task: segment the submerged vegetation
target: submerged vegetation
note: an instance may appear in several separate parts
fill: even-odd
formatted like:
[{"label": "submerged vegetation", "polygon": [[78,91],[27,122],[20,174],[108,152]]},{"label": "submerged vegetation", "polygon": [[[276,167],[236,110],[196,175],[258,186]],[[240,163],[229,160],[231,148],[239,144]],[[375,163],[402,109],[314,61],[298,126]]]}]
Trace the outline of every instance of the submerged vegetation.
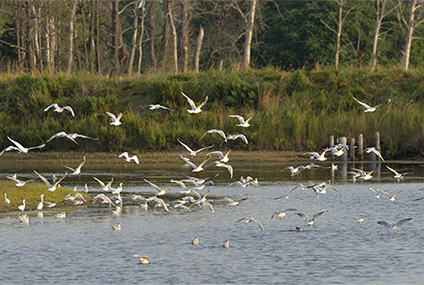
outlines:
[{"label": "submerged vegetation", "polygon": [[[219,145],[223,140],[217,135],[211,134],[198,141],[205,131],[213,128],[221,129],[227,134],[245,133],[249,140],[248,145],[236,140],[228,143],[232,149],[253,150],[315,150],[328,146],[328,135],[354,137],[360,134],[373,145],[374,131],[380,131],[383,153],[389,158],[422,155],[424,147],[424,72],[420,70],[403,71],[396,68],[379,70],[373,73],[353,68],[336,71],[331,68],[311,71],[299,70],[290,72],[269,68],[257,70],[233,71],[148,75],[131,78],[105,77],[93,75],[36,75],[1,75],[0,80],[0,148],[10,145],[7,135],[27,146],[40,145],[56,132],[78,133],[97,138],[100,140],[78,140],[78,145],[64,138],[55,139],[47,144],[43,151],[86,151],[90,152],[136,150],[169,150],[179,146],[177,139],[194,146]],[[200,102],[208,95],[209,100],[200,114],[190,114],[186,111],[189,107],[181,92],[182,90],[196,102]],[[50,103],[57,103],[61,106],[71,105],[77,115],[73,117],[68,113],[42,112]],[[373,113],[364,113],[362,107],[353,100],[352,96],[371,105],[376,105],[392,99],[391,103]],[[248,117],[253,115],[249,128],[236,127],[237,119],[227,117],[231,114],[236,114]],[[121,127],[111,126],[106,111],[123,114]],[[162,110],[150,111],[146,104],[162,104],[176,110],[172,112]]]}]

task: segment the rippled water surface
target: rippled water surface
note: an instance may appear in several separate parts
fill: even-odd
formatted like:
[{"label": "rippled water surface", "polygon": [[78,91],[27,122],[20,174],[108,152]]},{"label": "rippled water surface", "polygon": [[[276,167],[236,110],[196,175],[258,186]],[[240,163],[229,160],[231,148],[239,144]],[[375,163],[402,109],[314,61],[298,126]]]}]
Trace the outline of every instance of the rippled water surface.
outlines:
[{"label": "rippled water surface", "polygon": [[[144,182],[144,178],[163,186],[172,178],[181,179],[191,172],[178,166],[162,167],[158,165],[138,171],[89,171],[76,178],[67,179],[63,186],[82,188],[86,182],[92,194],[101,191],[97,182],[91,178],[95,176],[105,181],[114,176],[115,185],[124,182],[122,215],[112,215],[113,208],[98,204],[69,208],[55,208],[43,211],[44,218],[37,217],[37,211],[28,211],[30,218],[29,226],[19,223],[16,212],[0,213],[0,265],[1,283],[27,284],[32,283],[42,284],[51,283],[71,284],[80,283],[134,283],[141,284],[164,283],[259,283],[308,284],[343,283],[357,284],[422,283],[424,276],[424,200],[415,200],[424,197],[423,168],[421,164],[391,164],[400,171],[413,173],[398,184],[383,165],[373,180],[353,183],[350,179],[350,165],[333,173],[328,169],[315,169],[290,178],[289,173],[281,173],[282,165],[235,165],[235,177],[231,180],[226,172],[219,170],[220,175],[214,180],[215,184],[200,191],[204,194],[210,188],[209,199],[216,212],[194,206],[191,213],[179,208],[168,213],[161,209],[145,211],[131,199],[132,194],[151,195],[157,192]],[[298,183],[316,183],[331,179],[336,191],[327,190],[327,194],[317,197],[310,191],[293,190],[290,200],[285,198]],[[310,216],[319,211],[327,209],[314,226],[309,226],[297,215],[290,213],[281,220],[270,219],[274,211],[295,208]],[[258,178],[261,187],[242,188],[228,185],[243,175]],[[376,223],[382,219],[392,223],[408,217],[414,218],[395,232]],[[383,195],[377,200],[368,187],[380,188],[391,194],[401,191],[392,203]],[[253,223],[235,223],[243,217],[254,217],[263,222],[265,232]],[[172,201],[181,196],[179,186],[172,185],[165,200]],[[146,266],[140,265],[134,254],[150,256],[151,264]],[[228,207],[224,197],[235,199],[248,198],[235,207]],[[66,211],[66,219],[54,218],[55,213]],[[112,225],[123,224],[120,232],[112,231]],[[199,245],[193,246],[191,241],[195,236],[199,236]],[[354,217],[365,217],[365,221],[359,225]],[[226,249],[221,244],[230,239],[230,248]],[[216,174],[213,168],[200,177]],[[21,177],[29,176],[31,172],[22,170]],[[293,231],[298,224],[303,228],[303,232]],[[53,174],[45,169],[44,174]]]}]

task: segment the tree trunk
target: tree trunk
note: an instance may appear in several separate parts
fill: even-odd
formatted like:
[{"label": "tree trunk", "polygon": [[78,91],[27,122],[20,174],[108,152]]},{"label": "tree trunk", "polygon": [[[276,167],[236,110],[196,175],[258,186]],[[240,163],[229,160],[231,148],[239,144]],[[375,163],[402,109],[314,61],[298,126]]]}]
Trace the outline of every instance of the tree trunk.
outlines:
[{"label": "tree trunk", "polygon": [[204,30],[202,26],[200,26],[199,34],[196,42],[196,46],[194,56],[194,70],[195,72],[199,72],[199,66],[200,54],[203,38],[204,34]]},{"label": "tree trunk", "polygon": [[145,1],[143,1],[142,4],[142,13],[140,29],[141,29],[140,34],[138,45],[139,55],[138,65],[138,69],[137,70],[138,74],[141,74],[141,66],[143,53],[142,44],[143,39],[144,35],[144,24],[145,16],[144,7]]},{"label": "tree trunk", "polygon": [[34,73],[36,66],[36,61],[34,49],[34,38],[33,21],[30,19],[33,19],[32,10],[32,8],[28,0],[25,3],[26,23],[26,27],[25,44],[27,52],[26,57],[27,55],[27,64],[28,72],[30,73]]},{"label": "tree trunk", "polygon": [[150,11],[150,50],[152,65],[153,69],[157,67],[157,61],[155,53],[155,22],[154,24],[155,18],[155,1],[153,0],[151,0]]},{"label": "tree trunk", "polygon": [[336,42],[335,61],[335,69],[338,70],[339,63],[340,47],[340,42],[342,30],[343,19],[342,15],[343,9],[344,0],[341,0],[337,1],[339,9],[338,18],[337,29],[336,38]]},{"label": "tree trunk", "polygon": [[95,45],[96,65],[96,72],[99,73],[100,73],[101,69],[100,54],[100,41],[99,14],[99,1],[101,0],[95,0],[95,7],[94,11],[95,15]]},{"label": "tree trunk", "polygon": [[174,69],[175,73],[178,73],[178,59],[177,34],[172,11],[173,4],[173,0],[170,0],[168,4],[168,12],[169,20],[173,37],[173,53],[174,65]]},{"label": "tree trunk", "polygon": [[35,51],[36,65],[37,67],[39,72],[41,73],[42,69],[42,59],[41,44],[40,39],[41,41],[40,21],[40,9],[42,8],[38,7],[32,6],[32,12],[34,19],[34,40],[33,38]]},{"label": "tree trunk", "polygon": [[403,54],[401,59],[401,63],[404,70],[407,71],[409,66],[410,54],[411,47],[412,43],[412,38],[416,23],[415,22],[415,12],[416,8],[417,0],[411,0],[410,3],[409,17],[408,24],[408,28],[406,36],[403,50]]},{"label": "tree trunk", "polygon": [[89,58],[87,46],[86,29],[85,17],[84,8],[85,2],[80,2],[81,11],[82,33],[83,50],[84,56],[84,68],[85,70],[89,70],[90,66],[89,62]]},{"label": "tree trunk", "polygon": [[257,2],[257,0],[251,0],[251,5],[250,9],[249,16],[247,23],[245,38],[244,54],[243,59],[245,69],[250,67],[251,53],[251,45],[253,32],[254,22],[255,13]]},{"label": "tree trunk", "polygon": [[70,73],[72,68],[73,58],[74,35],[74,27],[75,15],[77,0],[73,0],[71,13],[69,23],[69,44],[68,57],[68,61],[66,73],[68,76]]},{"label": "tree trunk", "polygon": [[[141,0],[137,0],[133,11],[133,18],[134,16],[133,23],[133,32],[131,42],[131,48],[129,60],[128,69],[128,75],[132,77],[134,59],[135,57],[135,53],[137,45],[138,24],[138,13]],[[144,4],[144,0],[142,4],[143,5]]]},{"label": "tree trunk", "polygon": [[169,17],[168,12],[169,8],[167,8],[171,5],[171,1],[167,0],[166,3],[166,7],[164,10],[168,11],[166,13],[165,22],[163,30],[162,47],[162,51],[161,66],[162,70],[165,70],[166,65],[167,61],[167,55],[169,43]]},{"label": "tree trunk", "polygon": [[119,36],[118,18],[119,16],[119,0],[113,0],[112,2],[111,0],[112,10],[111,8],[112,14],[111,13],[112,21],[112,51],[113,57],[112,55],[113,71],[110,73],[116,72],[114,73],[120,74],[119,52],[119,41],[120,43]]},{"label": "tree trunk", "polygon": [[182,66],[183,72],[187,72],[188,70],[188,48],[189,28],[189,17],[188,13],[190,5],[190,0],[184,0],[183,2],[182,17],[182,37],[181,41],[182,53]]}]

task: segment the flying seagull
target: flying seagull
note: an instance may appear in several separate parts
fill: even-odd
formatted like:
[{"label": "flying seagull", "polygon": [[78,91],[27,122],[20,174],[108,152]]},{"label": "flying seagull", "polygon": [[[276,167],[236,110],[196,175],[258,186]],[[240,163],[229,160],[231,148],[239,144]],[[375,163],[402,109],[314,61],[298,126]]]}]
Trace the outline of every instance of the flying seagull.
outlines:
[{"label": "flying seagull", "polygon": [[193,100],[188,97],[184,92],[181,92],[183,96],[187,99],[188,103],[190,104],[191,110],[186,110],[190,113],[193,114],[202,112],[201,108],[205,105],[208,100],[208,96],[206,96],[206,97],[202,103],[200,105],[196,106]]},{"label": "flying seagull", "polygon": [[229,115],[229,117],[233,118],[237,118],[239,120],[239,124],[235,125],[237,126],[244,127],[246,128],[250,126],[249,122],[252,118],[254,116],[249,117],[246,121],[243,116],[237,115]]},{"label": "flying seagull", "polygon": [[396,231],[405,223],[413,219],[411,218],[406,218],[401,220],[400,220],[396,223],[395,224],[391,224],[385,221],[378,221],[377,223],[386,227],[392,229]]},{"label": "flying seagull", "polygon": [[74,118],[75,116],[75,114],[73,110],[70,106],[61,107],[56,103],[54,103],[44,109],[44,112],[47,112],[49,109],[54,108],[54,111],[60,113],[61,113],[65,110],[69,111]]},{"label": "flying seagull", "polygon": [[121,125],[120,119],[122,118],[122,113],[119,113],[118,117],[117,115],[116,117],[113,113],[107,112],[106,113],[110,118],[111,116],[112,122],[111,121],[110,125],[118,126]]},{"label": "flying seagull", "polygon": [[354,97],[353,98],[353,99],[365,108],[364,112],[375,112],[377,108],[378,108],[385,105],[389,104],[391,101],[391,99],[388,99],[388,101],[384,103],[377,105],[373,107],[370,106],[365,103],[364,103],[360,101]]}]

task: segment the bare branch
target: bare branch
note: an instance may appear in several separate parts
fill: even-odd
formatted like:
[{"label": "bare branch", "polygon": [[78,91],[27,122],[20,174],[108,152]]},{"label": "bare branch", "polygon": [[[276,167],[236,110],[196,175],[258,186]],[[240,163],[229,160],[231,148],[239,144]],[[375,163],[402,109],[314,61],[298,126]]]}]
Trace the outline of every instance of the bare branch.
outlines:
[{"label": "bare branch", "polygon": [[131,2],[124,6],[121,10],[121,11],[118,12],[118,16],[119,15],[125,11],[126,9],[132,5],[133,5],[137,2],[135,1],[133,2]]},{"label": "bare branch", "polygon": [[333,28],[328,25],[324,20],[320,19],[320,22],[324,24],[328,29],[336,34],[337,34],[337,31]]}]

